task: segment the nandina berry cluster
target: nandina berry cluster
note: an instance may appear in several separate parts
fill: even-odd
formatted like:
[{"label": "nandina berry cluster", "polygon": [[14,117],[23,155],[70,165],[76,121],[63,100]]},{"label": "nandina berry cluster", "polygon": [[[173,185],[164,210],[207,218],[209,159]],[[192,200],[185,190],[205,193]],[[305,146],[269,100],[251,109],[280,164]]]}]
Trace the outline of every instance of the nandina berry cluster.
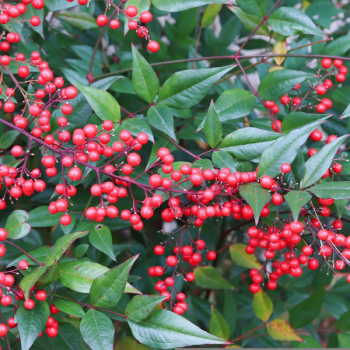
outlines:
[{"label": "nandina berry cluster", "polygon": [[[147,11],[142,12],[137,16],[139,11],[137,7],[133,5],[127,6],[125,10],[116,5],[111,2],[107,1],[106,12],[110,7],[114,7],[117,11],[117,18],[108,18],[106,14],[99,15],[96,20],[97,25],[101,27],[105,27],[109,22],[109,27],[114,30],[120,28],[119,14],[122,13],[128,22],[128,29],[135,31],[140,38],[145,38],[148,42],[147,47],[150,52],[154,53],[159,51],[160,46],[157,41],[151,40],[148,29],[145,25],[151,22],[153,18],[151,12]],[[78,0],[79,5],[87,5],[90,0]],[[74,0],[67,0],[68,2],[72,2]]]},{"label": "nandina berry cluster", "polygon": [[[0,272],[0,304],[3,306],[10,306],[14,298],[19,301],[24,301],[23,305],[25,309],[30,310],[35,307],[35,301],[30,298],[26,299],[19,283],[18,287],[14,287],[15,281],[14,274],[18,274],[19,271],[28,269],[29,265],[28,260],[20,260],[17,265],[17,268],[5,272],[7,273]],[[46,323],[46,334],[50,337],[57,337],[59,323],[50,315]],[[0,325],[0,337],[4,337],[8,332],[8,327],[12,329],[12,328],[18,327],[14,317],[10,317],[7,321],[7,325],[2,323]],[[46,291],[37,289],[34,285],[31,289],[30,294],[35,297],[38,301],[43,301],[47,299],[47,295]],[[8,233],[4,228],[0,228],[0,241],[6,241]],[[6,254],[6,246],[0,243],[0,259]],[[60,312],[54,304],[50,304],[50,311],[52,315],[56,314]],[[16,303],[14,309],[14,315],[16,312],[18,307]],[[37,336],[40,337],[44,333],[42,332]],[[6,295],[3,291],[6,290]]]}]

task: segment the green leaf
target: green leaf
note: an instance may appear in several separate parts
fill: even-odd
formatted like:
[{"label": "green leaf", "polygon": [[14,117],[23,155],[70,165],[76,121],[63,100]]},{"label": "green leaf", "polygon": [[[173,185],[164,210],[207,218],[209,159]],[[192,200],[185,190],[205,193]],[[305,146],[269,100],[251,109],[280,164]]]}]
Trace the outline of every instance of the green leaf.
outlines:
[{"label": "green leaf", "polygon": [[253,210],[256,224],[257,224],[262,210],[267,203],[271,200],[271,196],[268,190],[264,189],[260,184],[256,183],[251,183],[243,185],[239,188],[239,192]]},{"label": "green leaf", "polygon": [[350,50],[350,42],[349,37],[348,35],[344,35],[339,37],[328,44],[325,49],[323,53],[325,55],[331,55],[342,56],[346,54],[346,52]]},{"label": "green leaf", "polygon": [[80,261],[75,261],[64,263],[59,264],[60,282],[66,287],[78,292],[83,293],[89,293],[92,284],[94,279],[106,272],[108,268],[99,264],[88,261]]},{"label": "green leaf", "polygon": [[267,324],[266,327],[268,333],[273,339],[283,341],[297,341],[301,342],[303,341],[288,322],[282,319],[275,319]]},{"label": "green leaf", "polygon": [[251,269],[261,269],[262,267],[261,263],[260,263],[254,255],[247,254],[245,250],[246,246],[246,245],[242,243],[237,243],[239,244],[235,244],[230,247],[230,254],[232,259],[234,263],[240,266]]},{"label": "green leaf", "polygon": [[150,107],[148,111],[147,116],[148,121],[151,126],[165,134],[170,136],[172,139],[176,141],[176,138],[174,130],[173,111],[169,108],[165,106],[159,105]]},{"label": "green leaf", "polygon": [[132,81],[135,92],[139,96],[147,102],[152,103],[157,95],[159,90],[159,81],[157,75],[153,69],[146,60],[133,45],[132,47],[133,60],[132,73]]},{"label": "green leaf", "polygon": [[209,328],[210,333],[220,338],[224,339],[228,339],[230,335],[230,329],[228,324],[224,317],[212,306],[211,311],[211,315],[210,319]]},{"label": "green leaf", "polygon": [[20,336],[21,344],[21,349],[26,350],[30,349],[32,345],[37,338],[39,334],[43,329],[46,323],[50,313],[48,304],[44,301],[36,301],[34,309],[29,310],[25,309],[23,305],[21,304],[15,316],[16,323],[18,324],[18,328]]},{"label": "green leaf", "polygon": [[253,297],[253,309],[257,317],[263,321],[263,322],[267,322],[267,321],[270,317],[273,311],[273,304],[270,298],[267,294],[267,293],[262,290],[258,291],[260,292],[254,294]]},{"label": "green leaf", "polygon": [[290,312],[290,322],[293,328],[301,328],[308,325],[314,321],[314,320],[319,314],[321,310],[323,299],[326,289],[322,288],[315,294],[306,299],[294,307]]},{"label": "green leaf", "polygon": [[45,8],[46,8],[50,11],[60,11],[76,6],[76,3],[68,2],[65,0],[46,0],[45,3]]},{"label": "green leaf", "polygon": [[202,330],[186,319],[172,312],[161,309],[153,312],[150,316],[140,323],[135,323],[130,320],[128,320],[131,330],[135,338],[144,345],[159,349],[170,349],[187,346],[207,344],[225,344],[225,341]]},{"label": "green leaf", "polygon": [[227,66],[229,67],[209,68],[194,70],[187,70],[178,72],[174,74],[168,79],[165,82],[160,91],[158,99],[158,103],[171,107],[181,109],[187,109],[199,103],[208,93],[215,82],[228,72],[233,69],[233,66]]},{"label": "green leaf", "polygon": [[111,350],[113,347],[115,330],[111,321],[110,318],[103,313],[93,309],[90,309],[85,315],[82,320],[80,324],[80,329],[82,336],[84,340],[89,346],[93,350]]},{"label": "green leaf", "polygon": [[75,84],[76,88],[82,93],[91,107],[98,117],[102,120],[110,120],[114,122],[119,122],[121,119],[120,111],[120,107],[118,103],[113,96],[109,93],[105,91],[92,87],[88,87],[81,85]]},{"label": "green leaf", "polygon": [[148,135],[149,140],[154,143],[154,139],[153,134],[151,129],[145,120],[138,118],[129,118],[131,119],[127,119],[122,122],[122,127],[130,132],[133,136],[137,136],[138,134],[142,132]]},{"label": "green leaf", "polygon": [[[28,251],[28,255],[29,254],[40,262],[43,263],[45,259],[48,252],[51,248],[47,246],[43,246],[32,251]],[[26,260],[29,264],[31,266],[36,266],[37,262],[34,261],[25,254],[22,254],[16,259],[7,265],[7,267],[13,266],[17,266],[19,261],[22,260]]]},{"label": "green leaf", "polygon": [[21,288],[24,293],[25,298],[26,300],[29,298],[29,294],[31,289],[36,283],[45,273],[47,271],[47,267],[45,266],[39,266],[31,272],[24,277],[21,281]]},{"label": "green leaf", "polygon": [[319,114],[311,114],[298,111],[289,114],[284,118],[281,130],[284,134],[288,134],[291,131],[299,128],[304,126],[312,124],[312,123],[324,120],[330,116],[331,115]]},{"label": "green leaf", "polygon": [[312,193],[316,196],[323,199],[332,198],[338,200],[343,200],[341,199],[348,200],[350,197],[350,181],[339,181],[335,182],[324,182],[316,185],[307,190]]},{"label": "green leaf", "polygon": [[219,271],[212,266],[206,266],[204,267],[199,267],[194,270],[195,276],[195,283],[200,287],[210,289],[232,289],[234,288],[227,280],[222,277]]},{"label": "green leaf", "polygon": [[[319,342],[311,336],[303,335],[302,334],[302,338],[303,342],[293,342],[293,348],[303,348],[310,349],[319,348],[323,348]],[[335,332],[334,335],[336,335]]]},{"label": "green leaf", "polygon": [[337,200],[337,198],[334,202],[334,204],[336,208],[338,217],[341,218],[343,214],[348,201],[348,198],[344,199],[341,199]]},{"label": "green leaf", "polygon": [[97,28],[98,26],[96,22],[96,19],[86,12],[74,12],[70,11],[69,13],[58,13],[57,12],[56,17],[68,23],[74,27],[75,27],[82,30],[88,30],[93,28]]},{"label": "green leaf", "polygon": [[307,79],[312,79],[316,75],[308,73],[299,71],[285,69],[283,70],[277,70],[273,71],[265,76],[260,83],[258,91],[260,95],[264,100],[275,101],[277,100],[298,84],[302,82]]},{"label": "green leaf", "polygon": [[235,163],[232,157],[228,152],[220,151],[214,151],[213,154],[212,158],[213,162],[217,167],[221,169],[226,167],[230,169],[232,173],[237,171],[236,170]]},{"label": "green leaf", "polygon": [[[60,322],[59,331],[58,335],[54,338],[49,338],[50,345],[53,347],[49,349],[56,350],[64,349],[67,350],[82,350],[86,347],[83,348],[83,344],[80,332],[76,327],[69,323]],[[38,348],[34,349],[37,350]]]},{"label": "green leaf", "polygon": [[324,36],[323,32],[317,27],[309,17],[300,10],[292,7],[282,7],[271,13],[269,17],[268,22],[272,29],[274,31],[281,35],[286,36],[292,36],[302,34],[307,34],[319,36]]},{"label": "green leaf", "polygon": [[237,322],[237,318],[238,316],[236,299],[232,292],[228,290],[224,290],[224,302],[223,315],[228,323],[230,328],[230,335],[232,336],[236,328]]},{"label": "green leaf", "polygon": [[99,276],[93,281],[90,292],[91,302],[92,305],[104,308],[110,308],[116,305],[123,294],[128,277],[132,266],[136,260],[138,256],[136,256],[121,264],[114,268],[107,271],[103,274]]},{"label": "green leaf", "polygon": [[48,206],[41,206],[34,209],[29,212],[29,217],[28,224],[32,227],[51,227],[57,225],[62,215],[61,213],[54,214],[50,214],[48,208]]},{"label": "green leaf", "polygon": [[50,284],[57,281],[58,280],[60,276],[59,273],[59,269],[58,264],[53,264],[43,276],[37,283],[38,286],[42,286],[45,285]]},{"label": "green leaf", "polygon": [[203,14],[201,25],[202,28],[206,28],[210,26],[214,21],[216,17],[220,11],[222,7],[222,5],[220,4],[209,4]]},{"label": "green leaf", "polygon": [[[229,8],[239,19],[247,30],[252,31],[256,29],[264,17],[262,16],[258,16],[251,14],[246,13],[241,9],[237,7],[231,6]],[[267,36],[271,35],[270,34],[270,31],[267,25],[265,23],[260,26],[256,32],[256,34]]]},{"label": "green leaf", "polygon": [[336,325],[336,329],[342,331],[350,331],[350,310],[341,315],[341,316],[337,322]]},{"label": "green leaf", "polygon": [[[344,135],[327,144],[317,153],[308,159],[305,165],[305,173],[303,179],[301,180],[300,187],[303,188],[307,187],[313,184],[319,180],[323,176],[327,170],[331,165],[334,157],[337,151],[340,146],[349,135]],[[333,198],[336,199],[342,199],[340,198]]]},{"label": "green leaf", "polygon": [[8,233],[8,238],[13,239],[19,239],[25,236],[30,232],[31,228],[31,227],[27,222],[29,218],[29,216],[28,212],[21,210],[14,210],[8,217],[6,222],[5,229]]},{"label": "green leaf", "polygon": [[204,133],[210,146],[213,148],[218,144],[221,139],[222,135],[222,126],[213,102],[212,100],[205,120],[204,127]]},{"label": "green leaf", "polygon": [[44,262],[45,266],[49,266],[53,265],[56,261],[58,261],[76,239],[80,238],[88,234],[88,230],[84,232],[77,232],[66,235],[59,238],[48,253]]},{"label": "green leaf", "polygon": [[226,151],[232,154],[239,159],[244,160],[249,160],[254,159],[260,156],[273,142],[275,140],[283,136],[277,133],[251,127],[247,127],[245,128],[239,129],[227,135],[219,146],[220,150]]},{"label": "green leaf", "polygon": [[55,297],[54,302],[55,306],[61,311],[66,313],[69,315],[73,315],[81,318],[84,317],[85,313],[82,307],[77,303],[57,297]]},{"label": "green leaf", "polygon": [[298,150],[301,146],[307,139],[309,135],[313,130],[317,128],[320,123],[321,122],[317,122],[292,131],[287,135],[278,139],[263,152],[258,168],[258,173],[257,177],[260,178],[264,175],[268,175],[274,177],[280,174],[281,172],[280,168],[283,163],[287,163],[291,164],[297,155]]},{"label": "green leaf", "polygon": [[87,251],[89,247],[89,245],[87,244],[81,244],[75,248],[74,252],[74,256],[76,259],[80,259],[84,256]]},{"label": "green leaf", "polygon": [[152,4],[157,8],[160,10],[167,12],[176,12],[186,10],[192,8],[199,7],[204,5],[215,4],[223,4],[227,2],[224,0],[190,0],[192,1],[184,0],[174,0],[170,1],[166,0],[152,0]]},{"label": "green leaf", "polygon": [[11,146],[19,134],[19,132],[15,130],[11,130],[2,134],[0,138],[0,148],[5,149]]},{"label": "green leaf", "polygon": [[307,192],[303,191],[289,191],[284,197],[285,200],[288,204],[291,210],[293,215],[293,219],[296,221],[297,220],[302,207],[310,200],[311,200],[312,196]]},{"label": "green leaf", "polygon": [[166,299],[166,297],[158,296],[154,296],[140,295],[134,297],[128,304],[126,308],[125,314],[128,318],[130,320],[134,322],[140,322],[149,316],[155,307],[160,303]]},{"label": "green leaf", "polygon": [[96,225],[91,224],[91,228],[89,228],[90,233],[89,235],[89,239],[91,243],[94,247],[102,252],[108,256],[113,260],[115,260],[115,256],[113,250],[113,246],[112,237],[110,229],[106,226],[100,225],[94,226]]},{"label": "green leaf", "polygon": [[258,16],[265,16],[267,9],[268,1],[266,0],[237,0],[237,3],[242,10],[249,14],[255,15]]},{"label": "green leaf", "polygon": [[[340,118],[341,119],[347,118],[350,117],[350,104],[349,104],[342,114]],[[1,145],[1,141],[0,143]]]}]

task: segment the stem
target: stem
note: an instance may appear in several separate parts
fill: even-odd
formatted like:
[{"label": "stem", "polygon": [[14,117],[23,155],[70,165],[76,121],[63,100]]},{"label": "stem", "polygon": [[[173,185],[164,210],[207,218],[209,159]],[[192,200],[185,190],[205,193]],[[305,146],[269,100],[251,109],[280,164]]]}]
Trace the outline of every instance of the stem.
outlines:
[{"label": "stem", "polygon": [[29,254],[24,250],[20,247],[13,243],[7,240],[4,240],[4,242],[9,244],[15,247],[21,251],[26,255],[32,260],[41,266],[43,266],[45,265],[39,262],[39,261]]}]

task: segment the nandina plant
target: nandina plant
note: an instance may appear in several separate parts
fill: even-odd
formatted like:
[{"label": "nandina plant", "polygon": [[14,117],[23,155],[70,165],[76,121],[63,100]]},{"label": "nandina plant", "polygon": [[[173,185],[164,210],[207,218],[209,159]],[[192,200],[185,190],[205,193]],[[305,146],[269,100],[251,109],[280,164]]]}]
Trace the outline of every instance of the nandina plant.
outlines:
[{"label": "nandina plant", "polygon": [[109,0],[26,0],[11,2],[1,0],[0,5],[1,42],[0,189],[0,341],[2,349],[130,349],[145,350],[207,345],[221,348],[244,347],[349,347],[350,239],[347,235],[349,226],[350,171],[347,146],[350,93],[347,80],[350,46],[348,18],[350,8],[346,1],[236,0],[123,0],[115,3]]}]

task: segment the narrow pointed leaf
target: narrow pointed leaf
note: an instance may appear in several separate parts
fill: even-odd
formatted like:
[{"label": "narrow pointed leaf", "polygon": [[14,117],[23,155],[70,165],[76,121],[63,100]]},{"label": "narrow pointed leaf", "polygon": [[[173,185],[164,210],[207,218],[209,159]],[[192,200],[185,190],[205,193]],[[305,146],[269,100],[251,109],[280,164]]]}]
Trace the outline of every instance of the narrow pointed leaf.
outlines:
[{"label": "narrow pointed leaf", "polygon": [[232,157],[228,152],[220,151],[214,151],[213,154],[212,158],[213,162],[219,169],[227,167],[232,171],[230,172],[236,172],[236,168],[235,163]]},{"label": "narrow pointed leaf", "polygon": [[340,119],[342,119],[350,117],[350,104],[349,104],[342,114]]},{"label": "narrow pointed leaf", "polygon": [[115,331],[111,319],[103,313],[93,309],[90,309],[85,315],[82,320],[80,324],[80,329],[82,336],[84,340],[89,346],[93,350],[113,350],[114,335]]},{"label": "narrow pointed leaf", "polygon": [[54,214],[50,214],[48,208],[48,206],[41,206],[34,209],[29,212],[29,217],[28,224],[32,227],[49,227],[54,226],[59,223],[60,217],[62,216],[61,213]]},{"label": "narrow pointed leaf", "polygon": [[291,131],[307,125],[311,124],[315,122],[324,120],[331,115],[321,114],[311,114],[298,111],[289,114],[284,118],[281,130],[284,134],[288,134]]},{"label": "narrow pointed leaf", "polygon": [[305,173],[303,178],[301,181],[300,187],[303,188],[307,187],[318,181],[325,173],[332,163],[334,157],[337,151],[340,146],[349,135],[345,135],[338,138],[326,145],[317,153],[310,158],[308,160],[305,164]]},{"label": "narrow pointed leaf", "polygon": [[218,337],[223,339],[227,339],[230,335],[230,329],[228,324],[224,317],[212,306],[210,319],[209,328],[210,333]]},{"label": "narrow pointed leaf", "polygon": [[115,260],[115,256],[113,250],[113,246],[112,237],[110,229],[106,226],[97,226],[95,227],[92,223],[90,231],[89,238],[89,239],[91,243],[94,247],[102,252],[108,256],[113,260]]},{"label": "narrow pointed leaf", "polygon": [[239,192],[241,195],[251,207],[254,213],[255,222],[257,223],[259,219],[262,210],[267,203],[271,200],[271,196],[268,190],[264,189],[259,183],[250,183],[244,185],[240,187]]},{"label": "narrow pointed leaf", "polygon": [[84,317],[85,313],[82,307],[77,303],[57,297],[55,297],[54,302],[55,306],[61,311],[66,313],[69,315],[73,315],[81,318]]},{"label": "narrow pointed leaf", "polygon": [[205,121],[204,126],[204,133],[210,146],[213,148],[218,144],[221,139],[222,133],[222,126],[213,102],[211,102]]},{"label": "narrow pointed leaf", "polygon": [[260,292],[254,294],[253,297],[253,309],[257,317],[263,321],[263,322],[267,322],[267,321],[270,317],[273,311],[273,305],[272,301],[268,295],[267,294],[267,293],[262,290],[258,291]]},{"label": "narrow pointed leaf", "polygon": [[159,87],[159,81],[157,75],[153,69],[146,60],[133,45],[132,48],[133,60],[132,81],[135,93],[147,102],[152,103],[158,93]]},{"label": "narrow pointed leaf", "polygon": [[289,191],[284,197],[285,200],[288,204],[292,212],[294,221],[295,220],[297,220],[300,213],[301,209],[312,197],[308,192],[302,191]]},{"label": "narrow pointed leaf", "polygon": [[24,277],[21,281],[21,288],[24,293],[25,298],[27,301],[31,289],[40,278],[44,275],[47,270],[47,266],[39,266],[31,272]]},{"label": "narrow pointed leaf", "polygon": [[148,109],[147,117],[149,124],[166,135],[169,135],[172,139],[176,141],[176,137],[175,135],[174,128],[173,113],[171,109],[165,106],[161,105],[156,105]]},{"label": "narrow pointed leaf", "polygon": [[177,12],[205,5],[214,4],[224,4],[227,2],[224,0],[190,0],[192,1],[184,0],[174,0],[170,1],[166,0],[152,0],[152,4],[157,8],[160,10],[168,12]]},{"label": "narrow pointed leaf", "polygon": [[323,199],[332,198],[338,200],[346,200],[350,198],[350,181],[339,181],[335,182],[324,182],[316,185],[307,190],[312,193],[316,196]]},{"label": "narrow pointed leaf", "polygon": [[281,172],[280,168],[283,163],[287,163],[291,164],[297,155],[298,150],[301,146],[307,139],[309,135],[321,122],[317,122],[292,131],[287,135],[274,141],[274,143],[265,150],[262,154],[258,169],[258,178],[264,175],[268,175],[274,177],[280,174]]},{"label": "narrow pointed leaf", "polygon": [[193,70],[187,70],[175,73],[165,82],[160,91],[158,103],[171,107],[181,109],[187,109],[195,105],[203,99],[207,94],[216,81],[220,79],[224,75],[233,69],[233,65],[228,67],[212,68]]},{"label": "narrow pointed leaf", "polygon": [[246,245],[242,243],[237,243],[239,244],[235,244],[230,247],[230,254],[233,261],[235,263],[239,266],[252,269],[261,269],[262,267],[261,263],[260,263],[254,255],[247,254],[245,250],[246,246]]},{"label": "narrow pointed leaf", "polygon": [[336,208],[338,217],[341,218],[344,212],[346,206],[348,202],[348,198],[344,199],[341,199],[337,200],[337,198],[334,202],[334,204]]},{"label": "narrow pointed leaf", "polygon": [[260,83],[258,91],[260,95],[263,99],[271,101],[275,101],[284,95],[296,85],[302,82],[307,79],[311,79],[315,77],[315,75],[309,73],[298,71],[283,69],[285,70],[277,70],[270,73],[265,76]]},{"label": "narrow pointed leaf", "polygon": [[206,28],[210,26],[214,21],[216,17],[220,11],[222,7],[222,4],[209,4],[203,14],[201,25],[202,28]]},{"label": "narrow pointed leaf", "polygon": [[140,322],[149,316],[155,307],[160,303],[165,300],[166,297],[158,296],[154,296],[140,295],[134,297],[128,304],[126,308],[125,314],[128,318],[130,320],[134,322]]},{"label": "narrow pointed leaf", "polygon": [[117,304],[122,295],[124,291],[127,280],[132,266],[137,258],[137,256],[128,260],[122,264],[106,272],[95,279],[92,284],[90,292],[91,302],[92,305],[104,308],[108,308],[113,307]]},{"label": "narrow pointed leaf", "polygon": [[133,334],[136,339],[143,344],[158,349],[170,349],[194,345],[225,344],[226,341],[202,330],[186,319],[176,314],[166,310],[160,309],[153,312],[150,316],[140,323],[136,323],[129,320],[128,321]]},{"label": "narrow pointed leaf", "polygon": [[252,14],[258,16],[263,16],[266,14],[268,2],[267,0],[237,0],[237,3],[242,10],[249,14]]},{"label": "narrow pointed leaf", "polygon": [[195,276],[195,283],[199,286],[203,288],[212,289],[233,289],[234,287],[227,280],[223,278],[218,270],[211,266],[208,266],[204,267],[199,267],[194,270]]}]

